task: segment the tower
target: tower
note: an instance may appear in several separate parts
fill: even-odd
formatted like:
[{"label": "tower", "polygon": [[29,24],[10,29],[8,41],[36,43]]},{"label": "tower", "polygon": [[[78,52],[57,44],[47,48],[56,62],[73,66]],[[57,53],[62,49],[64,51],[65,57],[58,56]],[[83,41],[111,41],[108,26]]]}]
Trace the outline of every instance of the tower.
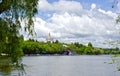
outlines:
[{"label": "tower", "polygon": [[51,34],[49,33],[47,40],[46,38],[47,42],[48,43],[52,43]]}]

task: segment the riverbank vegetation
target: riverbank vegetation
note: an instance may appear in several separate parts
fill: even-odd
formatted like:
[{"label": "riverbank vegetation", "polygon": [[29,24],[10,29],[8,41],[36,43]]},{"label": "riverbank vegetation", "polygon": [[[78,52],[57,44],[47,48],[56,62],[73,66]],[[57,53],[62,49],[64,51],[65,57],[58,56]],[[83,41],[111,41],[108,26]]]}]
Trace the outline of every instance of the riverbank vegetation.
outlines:
[{"label": "riverbank vegetation", "polygon": [[79,55],[95,55],[110,54],[120,54],[120,52],[119,48],[103,48],[93,47],[91,42],[88,43],[88,45],[84,45],[79,43],[78,42],[69,44],[63,43],[62,43],[57,40],[56,41],[51,43],[49,41],[48,43],[40,42],[37,41],[32,39],[30,39],[26,41],[23,41],[22,46],[23,53],[26,54],[30,55],[31,54],[43,54],[41,55],[48,54],[52,54],[50,55],[55,54],[59,54],[63,51],[67,50],[69,48],[71,52],[75,52]]}]

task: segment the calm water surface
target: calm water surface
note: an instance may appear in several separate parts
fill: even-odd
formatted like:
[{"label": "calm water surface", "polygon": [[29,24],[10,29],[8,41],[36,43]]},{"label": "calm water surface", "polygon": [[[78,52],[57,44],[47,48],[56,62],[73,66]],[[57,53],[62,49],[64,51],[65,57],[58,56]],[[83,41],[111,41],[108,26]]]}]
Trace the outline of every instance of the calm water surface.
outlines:
[{"label": "calm water surface", "polygon": [[116,64],[107,64],[112,61],[111,60],[110,56],[103,55],[97,56],[86,56],[82,55],[84,56],[36,56],[24,57],[23,59],[23,63],[27,65],[25,68],[26,73],[25,76],[120,76],[120,72],[118,72],[116,66],[117,68]]}]

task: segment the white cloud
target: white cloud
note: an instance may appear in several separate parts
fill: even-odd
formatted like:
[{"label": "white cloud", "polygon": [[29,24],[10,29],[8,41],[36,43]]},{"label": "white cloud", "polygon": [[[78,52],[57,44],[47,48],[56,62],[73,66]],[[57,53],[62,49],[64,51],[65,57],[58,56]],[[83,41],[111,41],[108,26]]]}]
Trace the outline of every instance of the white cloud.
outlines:
[{"label": "white cloud", "polygon": [[35,30],[37,34],[37,36],[36,36],[38,40],[45,40],[48,35],[49,31],[50,32],[53,39],[58,39],[59,41],[71,43],[69,42],[78,42],[86,44],[89,42],[92,42],[94,45],[99,46],[106,46],[102,43],[110,40],[108,39],[114,40],[118,40],[120,37],[118,31],[119,30],[118,27],[120,25],[115,25],[115,21],[114,20],[117,16],[117,14],[112,12],[113,11],[106,11],[102,9],[98,8],[95,7],[97,7],[95,3],[91,4],[91,9],[89,10],[83,9],[82,5],[78,2],[74,1],[61,0],[57,2],[49,3],[48,4],[47,0],[40,0],[39,3],[39,9],[45,12],[51,11],[55,11],[53,12],[55,13],[49,14],[50,16],[47,20],[43,20],[42,18],[37,17],[35,23]]},{"label": "white cloud", "polygon": [[[61,14],[55,14],[49,19],[51,20],[48,26],[49,27],[52,29],[52,28],[56,28],[54,29],[52,30],[55,31],[55,32],[58,31],[61,33],[64,32],[62,33],[77,34],[92,35],[103,35],[110,34],[114,33],[115,28],[113,18],[111,17],[110,19],[109,14],[107,17],[105,14],[98,11],[97,11],[99,14],[92,15],[92,18],[87,15],[77,16],[79,15],[73,15],[66,12],[67,13]],[[106,20],[107,18],[107,22],[106,24]],[[100,29],[95,29],[98,28]]]},{"label": "white cloud", "polygon": [[38,9],[42,11],[54,11],[62,13],[67,12],[69,12],[74,13],[72,12],[77,13],[79,13],[82,9],[82,7],[80,3],[75,1],[71,1],[61,0],[57,2],[55,2],[51,4],[46,1],[48,0],[39,0],[39,2]]},{"label": "white cloud", "polygon": [[75,11],[77,13],[81,11],[82,9],[82,7],[80,3],[73,1],[67,1],[61,0],[61,1],[53,3],[53,5],[54,9],[59,11],[60,12],[70,12],[74,13]]},{"label": "white cloud", "polygon": [[117,16],[117,14],[112,12],[113,11],[107,11],[100,9],[97,10],[102,13],[111,17],[115,19]]},{"label": "white cloud", "polygon": [[92,10],[96,8],[96,4],[93,3],[91,6],[91,8]]},{"label": "white cloud", "polygon": [[47,0],[39,0],[38,5],[38,9],[42,10],[43,11],[47,11],[52,10],[52,5],[47,2]]}]

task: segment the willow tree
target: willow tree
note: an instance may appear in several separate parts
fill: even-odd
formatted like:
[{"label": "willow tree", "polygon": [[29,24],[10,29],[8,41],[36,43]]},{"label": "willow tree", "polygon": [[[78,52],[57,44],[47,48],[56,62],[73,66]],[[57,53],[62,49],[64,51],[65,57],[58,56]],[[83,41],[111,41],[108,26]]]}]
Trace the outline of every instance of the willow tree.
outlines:
[{"label": "willow tree", "polygon": [[38,0],[0,0],[0,56],[3,52],[4,53],[10,57],[13,63],[14,62],[18,62],[19,59],[22,55],[21,46],[20,48],[21,40],[21,36],[19,30],[20,30],[22,26],[21,22],[24,22],[25,24],[25,31],[28,31],[30,35],[31,33],[32,35],[33,25],[34,27],[33,18],[37,12],[37,8]]}]

